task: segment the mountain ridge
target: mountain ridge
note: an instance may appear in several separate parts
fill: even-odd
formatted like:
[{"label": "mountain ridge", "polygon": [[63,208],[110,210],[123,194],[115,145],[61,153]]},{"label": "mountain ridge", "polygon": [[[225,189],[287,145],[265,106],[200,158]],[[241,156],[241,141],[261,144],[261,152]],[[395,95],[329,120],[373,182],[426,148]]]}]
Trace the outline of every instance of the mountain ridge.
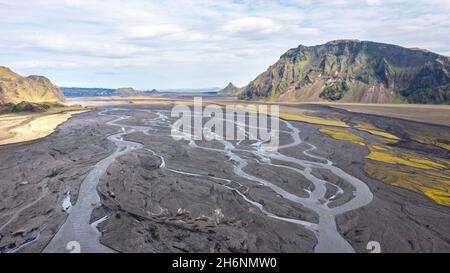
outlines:
[{"label": "mountain ridge", "polygon": [[65,98],[59,87],[51,83],[49,79],[43,76],[32,75],[24,77],[14,72],[10,69],[0,65],[0,104],[13,103],[19,103],[23,101],[36,103],[47,102],[64,102]]},{"label": "mountain ridge", "polygon": [[396,103],[400,102],[419,103],[435,103],[446,104],[450,103],[450,58],[425,50],[405,48],[401,46],[368,41],[350,40],[335,40],[324,44],[315,46],[308,46],[300,45],[296,48],[290,49],[273,65],[251,82],[247,86],[239,95],[239,99],[263,99],[287,101],[304,101],[308,102],[331,101],[371,103]]}]

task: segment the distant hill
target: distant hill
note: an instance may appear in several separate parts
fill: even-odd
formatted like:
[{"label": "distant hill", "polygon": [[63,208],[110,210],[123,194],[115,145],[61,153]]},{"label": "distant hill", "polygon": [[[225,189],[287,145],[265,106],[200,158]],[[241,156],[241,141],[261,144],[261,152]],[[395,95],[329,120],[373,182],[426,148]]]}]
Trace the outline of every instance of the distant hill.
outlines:
[{"label": "distant hill", "polygon": [[117,90],[115,89],[95,88],[89,88],[69,87],[60,87],[61,91],[63,92],[66,97],[86,97],[107,96],[113,96],[117,94]]},{"label": "distant hill", "polygon": [[241,91],[241,89],[237,87],[232,83],[230,82],[226,87],[218,92],[219,95],[229,95],[234,96],[238,95]]},{"label": "distant hill", "polygon": [[9,68],[0,66],[0,104],[13,103],[15,104],[23,101],[36,103],[47,102],[61,102],[65,101],[65,97],[59,88],[51,83],[48,79],[42,76],[32,76],[24,77],[10,70]]},{"label": "distant hill", "polygon": [[450,58],[424,50],[403,48],[399,46],[366,41],[348,40],[339,40],[316,46],[300,46],[290,50],[280,57],[280,60],[259,76],[248,85],[240,96],[241,99],[266,99],[288,101],[329,101],[379,103],[388,103],[401,102],[446,104],[450,103]]},{"label": "distant hill", "polygon": [[212,87],[210,88],[185,88],[167,89],[161,89],[157,91],[160,93],[217,93],[221,88],[216,87]]},{"label": "distant hill", "polygon": [[124,97],[134,96],[139,95],[143,95],[143,92],[139,91],[129,87],[125,88],[118,88],[117,91],[117,95]]},{"label": "distant hill", "polygon": [[[90,88],[70,87],[61,87],[62,91],[66,97],[85,97],[108,96],[114,96],[119,95],[118,89],[96,88]],[[126,88],[122,88],[121,92],[123,96],[127,96],[138,95],[154,95],[160,93],[155,89],[143,91],[137,91],[131,88],[131,89]]]},{"label": "distant hill", "polygon": [[159,94],[159,92],[155,89],[151,89],[153,90],[147,90],[142,92],[146,95],[152,95]]}]

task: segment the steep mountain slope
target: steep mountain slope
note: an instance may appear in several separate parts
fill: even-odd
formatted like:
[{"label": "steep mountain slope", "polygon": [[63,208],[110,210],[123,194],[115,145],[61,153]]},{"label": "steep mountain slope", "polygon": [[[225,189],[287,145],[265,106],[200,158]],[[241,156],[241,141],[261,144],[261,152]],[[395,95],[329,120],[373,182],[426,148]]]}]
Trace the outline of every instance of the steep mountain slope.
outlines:
[{"label": "steep mountain slope", "polygon": [[238,95],[236,94],[240,93],[241,89],[237,87],[232,83],[230,82],[226,87],[218,92],[218,94],[223,95]]},{"label": "steep mountain slope", "polygon": [[308,47],[301,45],[297,48],[291,49],[281,56],[280,60],[248,85],[240,96],[241,99],[266,99],[296,101],[331,101],[381,103],[403,102],[418,103],[450,103],[450,58],[420,49],[409,49],[398,46],[365,41],[349,40],[338,40],[322,45]]},{"label": "steep mountain slope", "polygon": [[40,102],[61,102],[65,100],[64,96],[58,87],[52,84],[47,78],[40,76],[33,76],[23,77],[15,73],[8,68],[4,67],[0,67],[0,104],[9,103],[19,103],[23,101],[39,103]]}]

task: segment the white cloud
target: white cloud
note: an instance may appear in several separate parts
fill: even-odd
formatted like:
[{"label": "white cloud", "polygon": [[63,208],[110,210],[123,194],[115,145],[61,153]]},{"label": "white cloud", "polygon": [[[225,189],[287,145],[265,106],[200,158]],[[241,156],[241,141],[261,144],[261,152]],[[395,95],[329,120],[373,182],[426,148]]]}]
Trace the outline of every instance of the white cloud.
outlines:
[{"label": "white cloud", "polygon": [[11,66],[23,69],[27,69],[46,68],[68,68],[70,69],[75,68],[79,68],[85,66],[86,64],[74,62],[60,61],[35,60],[27,60],[23,61],[19,61],[10,63]]},{"label": "white cloud", "polygon": [[257,33],[268,34],[280,31],[283,28],[272,20],[267,18],[257,17],[244,17],[242,18],[235,19],[226,23],[223,28],[224,31],[234,34],[238,33],[242,33],[246,34],[251,33]]},{"label": "white cloud", "polygon": [[381,0],[366,0],[366,3],[370,6],[377,6],[381,5]]},{"label": "white cloud", "polygon": [[85,37],[78,35],[73,36],[60,33],[36,32],[30,33],[23,33],[17,36],[15,40],[17,48],[24,51],[31,49],[39,49],[56,53],[90,56],[113,58],[125,57],[137,53],[142,53],[145,49],[135,45],[121,42],[121,41],[113,38],[105,40],[93,39],[88,36]]},{"label": "white cloud", "polygon": [[296,33],[300,35],[307,36],[316,36],[316,37],[321,35],[322,33],[320,29],[316,28],[298,27],[291,27],[291,30]]},{"label": "white cloud", "polygon": [[[397,44],[408,47],[419,47],[450,56],[450,0],[389,0],[286,0],[282,1],[184,0],[159,1],[155,0],[63,0],[17,0],[0,3],[0,65],[8,65],[24,74],[45,74],[61,85],[115,86],[128,85],[138,88],[164,88],[226,85],[230,80],[239,85],[246,84],[275,61],[288,49],[302,44],[312,45],[343,38],[378,41]],[[106,77],[112,74],[121,76]]]},{"label": "white cloud", "polygon": [[65,3],[69,6],[73,7],[80,6],[81,4],[81,0],[65,0]]},{"label": "white cloud", "polygon": [[135,26],[130,29],[129,33],[131,38],[155,38],[155,37],[167,35],[179,33],[183,31],[184,30],[180,26],[168,24],[165,24],[161,25],[147,25]]}]

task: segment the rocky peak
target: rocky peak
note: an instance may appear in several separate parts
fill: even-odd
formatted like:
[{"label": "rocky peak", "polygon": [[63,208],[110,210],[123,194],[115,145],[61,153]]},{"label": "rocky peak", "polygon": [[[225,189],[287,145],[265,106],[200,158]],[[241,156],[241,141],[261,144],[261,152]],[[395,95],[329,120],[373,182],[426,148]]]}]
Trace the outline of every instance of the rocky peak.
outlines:
[{"label": "rocky peak", "polygon": [[234,85],[234,84],[230,82],[226,87],[218,92],[219,94],[226,95],[235,95],[240,92],[240,89]]}]

